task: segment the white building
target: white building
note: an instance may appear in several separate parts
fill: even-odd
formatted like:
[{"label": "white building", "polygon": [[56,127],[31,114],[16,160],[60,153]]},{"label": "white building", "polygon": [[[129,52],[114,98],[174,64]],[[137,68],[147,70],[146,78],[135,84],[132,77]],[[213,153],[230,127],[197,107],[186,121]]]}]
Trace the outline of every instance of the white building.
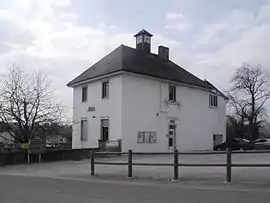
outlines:
[{"label": "white building", "polygon": [[176,148],[181,151],[192,150],[212,150],[214,143],[224,140],[226,132],[225,121],[226,97],[209,82],[201,80],[176,64],[169,60],[169,49],[159,45],[158,55],[150,52],[152,34],[142,29],[136,36],[136,49],[122,45],[117,48],[73,80],[67,86],[74,88],[73,131],[73,148],[97,148],[100,139],[105,142],[122,139],[122,151],[128,150],[150,152],[165,152]]}]

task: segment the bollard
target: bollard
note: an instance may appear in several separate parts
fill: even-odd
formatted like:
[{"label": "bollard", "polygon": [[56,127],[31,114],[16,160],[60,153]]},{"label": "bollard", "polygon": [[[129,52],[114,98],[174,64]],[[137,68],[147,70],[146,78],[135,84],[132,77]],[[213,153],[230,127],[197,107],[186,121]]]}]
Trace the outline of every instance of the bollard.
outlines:
[{"label": "bollard", "polygon": [[178,167],[178,163],[179,165],[178,160],[178,151],[177,148],[174,152],[174,180],[178,180],[179,179],[179,175],[178,172],[179,174]]},{"label": "bollard", "polygon": [[231,181],[231,157],[232,151],[231,153],[231,148],[227,148],[226,153],[226,163],[227,161],[226,166],[227,164],[226,169],[226,182],[230,183]]},{"label": "bollard", "polygon": [[132,178],[132,150],[128,150],[128,177],[131,178]]},{"label": "bollard", "polygon": [[91,158],[90,162],[91,160],[91,167],[90,165],[91,169],[91,176],[94,176],[95,174],[95,153],[93,149],[92,148],[91,153],[90,160]]}]

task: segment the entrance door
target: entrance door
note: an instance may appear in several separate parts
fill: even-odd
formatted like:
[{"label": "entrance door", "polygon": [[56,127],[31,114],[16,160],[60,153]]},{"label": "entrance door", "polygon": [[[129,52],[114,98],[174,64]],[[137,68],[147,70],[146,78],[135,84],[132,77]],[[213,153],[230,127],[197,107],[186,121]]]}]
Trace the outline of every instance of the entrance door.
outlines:
[{"label": "entrance door", "polygon": [[101,119],[101,140],[105,142],[109,140],[109,119]]},{"label": "entrance door", "polygon": [[171,149],[171,151],[176,149],[177,148],[176,143],[176,125],[174,120],[170,120],[168,128],[169,128],[168,131],[169,129],[168,138],[168,147],[170,151]]},{"label": "entrance door", "polygon": [[213,148],[217,145],[222,143],[223,141],[223,135],[221,134],[214,134],[213,137]]}]

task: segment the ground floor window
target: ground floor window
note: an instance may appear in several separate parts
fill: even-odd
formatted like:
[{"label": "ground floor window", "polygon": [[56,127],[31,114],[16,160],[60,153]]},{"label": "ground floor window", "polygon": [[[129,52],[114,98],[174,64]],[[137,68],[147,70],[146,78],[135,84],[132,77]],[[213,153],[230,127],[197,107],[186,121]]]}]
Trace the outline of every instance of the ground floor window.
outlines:
[{"label": "ground floor window", "polygon": [[81,141],[87,141],[88,137],[88,124],[86,119],[82,119],[84,120],[81,120]]},{"label": "ground floor window", "polygon": [[109,139],[109,119],[101,119],[101,140],[104,141],[108,141]]},{"label": "ground floor window", "polygon": [[157,138],[156,133],[155,131],[139,131],[138,134],[137,139],[137,143],[156,143]]}]

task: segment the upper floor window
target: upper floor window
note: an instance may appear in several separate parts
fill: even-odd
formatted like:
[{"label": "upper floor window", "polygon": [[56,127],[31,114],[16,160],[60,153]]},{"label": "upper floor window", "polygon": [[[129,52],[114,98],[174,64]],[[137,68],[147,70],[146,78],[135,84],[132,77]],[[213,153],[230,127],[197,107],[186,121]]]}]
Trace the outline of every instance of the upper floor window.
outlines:
[{"label": "upper floor window", "polygon": [[172,85],[169,85],[169,101],[175,102],[176,100],[176,86]]},{"label": "upper floor window", "polygon": [[86,102],[87,100],[87,86],[83,87],[82,88],[82,102]]},{"label": "upper floor window", "polygon": [[217,107],[218,105],[218,97],[219,96],[215,95],[210,94],[209,97],[209,106],[212,107]]},{"label": "upper floor window", "polygon": [[108,81],[104,81],[103,83],[102,81],[102,99],[110,98],[109,97],[109,82]]}]

